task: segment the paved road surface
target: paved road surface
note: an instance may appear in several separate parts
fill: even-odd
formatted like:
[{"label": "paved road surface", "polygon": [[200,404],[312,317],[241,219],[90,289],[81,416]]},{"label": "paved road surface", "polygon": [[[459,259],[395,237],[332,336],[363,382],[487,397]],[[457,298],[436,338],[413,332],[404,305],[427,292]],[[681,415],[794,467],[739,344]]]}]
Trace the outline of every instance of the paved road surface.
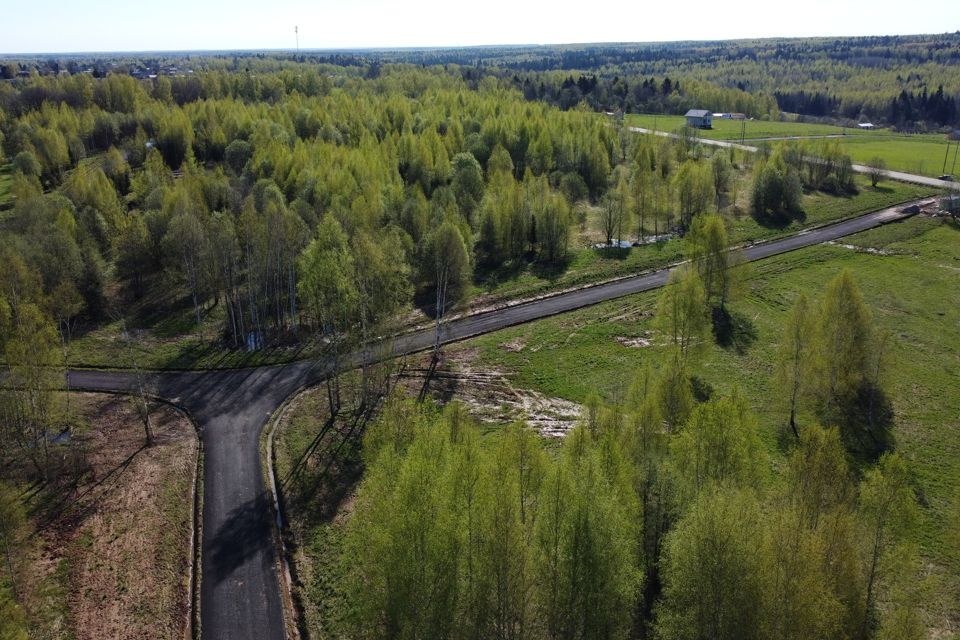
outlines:
[{"label": "paved road surface", "polygon": [[[960,183],[941,180],[934,178],[885,169],[882,174],[888,179],[896,181],[922,185],[948,190],[960,190]],[[698,138],[699,142],[706,145],[727,148],[733,148],[753,153],[758,151],[758,147],[728,141],[714,140],[706,138]],[[636,127],[631,127],[630,130],[637,133],[647,134],[665,137],[678,138],[677,134]],[[863,165],[855,164],[851,166],[856,173],[867,174],[873,170]],[[793,139],[804,139],[802,138],[783,138],[784,140]]]},{"label": "paved road surface", "polygon": [[[258,441],[263,425],[282,402],[302,386],[320,382],[326,373],[323,365],[314,361],[280,366],[199,372],[162,372],[145,374],[151,392],[189,411],[200,429],[205,451],[201,595],[201,626],[204,640],[280,639],[285,636],[274,548],[272,542],[270,500],[262,480]],[[443,327],[442,342],[448,343],[662,286],[668,281],[669,269],[648,273],[455,320]],[[745,259],[755,260],[832,240],[905,217],[895,207],[744,249]],[[109,391],[130,391],[136,384],[131,373],[83,370],[69,372],[72,388]],[[431,348],[434,338],[433,330],[423,330],[399,336],[391,342],[393,355],[409,354]],[[351,360],[358,363],[362,356],[358,353]]]}]

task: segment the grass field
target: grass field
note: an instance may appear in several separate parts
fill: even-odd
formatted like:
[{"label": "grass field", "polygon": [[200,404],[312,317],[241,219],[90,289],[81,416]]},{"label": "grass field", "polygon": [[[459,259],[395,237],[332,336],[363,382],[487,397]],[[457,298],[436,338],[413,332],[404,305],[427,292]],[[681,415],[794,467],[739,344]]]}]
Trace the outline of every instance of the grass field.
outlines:
[{"label": "grass field", "polygon": [[[950,502],[960,487],[960,313],[957,284],[960,280],[960,226],[927,218],[914,218],[902,223],[882,227],[844,240],[842,244],[812,247],[750,265],[743,298],[734,305],[734,311],[752,330],[754,340],[744,340],[742,352],[712,347],[703,362],[698,376],[721,393],[739,385],[759,415],[765,439],[776,462],[782,454],[779,443],[785,418],[771,374],[780,328],[794,297],[801,291],[816,295],[837,271],[846,267],[855,274],[878,325],[893,336],[887,379],[895,413],[894,435],[898,449],[910,462],[923,512],[917,534],[935,589],[926,609],[940,634],[930,637],[950,637],[960,631],[960,558],[951,549],[947,516]],[[594,388],[610,399],[623,392],[634,371],[646,362],[656,360],[658,338],[651,328],[657,293],[650,293],[610,302],[593,308],[488,335],[464,344],[457,349],[470,354],[476,368],[505,372],[515,386],[530,388],[550,396],[581,402]],[[651,339],[652,348],[631,348],[621,345],[623,337]]]},{"label": "grass field", "polygon": [[[792,122],[770,122],[754,120],[747,121],[744,142],[749,143],[759,139],[775,137],[805,137],[831,135],[841,135],[840,142],[850,155],[854,163],[865,164],[877,157],[883,158],[889,169],[929,176],[935,176],[954,172],[954,157],[956,147],[951,147],[945,168],[944,162],[947,151],[947,143],[944,136],[937,134],[902,134],[887,130],[866,131],[827,125]],[[632,114],[625,117],[628,125],[668,132],[674,132],[685,126],[685,118],[681,116],[645,115]],[[714,119],[714,129],[698,131],[700,137],[713,140],[737,141],[741,140],[741,121]]]},{"label": "grass field", "polygon": [[[789,122],[754,120],[739,121],[714,118],[713,129],[697,132],[701,137],[717,140],[740,140],[742,132],[745,140],[775,137],[840,135],[857,136],[894,135],[886,130],[867,131],[856,128],[837,127],[833,125],[799,122]],[[684,116],[640,114],[627,114],[625,118],[627,125],[666,132],[674,132],[687,124]]]},{"label": "grass field", "polygon": [[[855,163],[864,164],[876,157],[882,157],[890,169],[923,175],[934,176],[954,173],[954,162],[956,150],[960,147],[953,143],[948,151],[945,139],[931,139],[927,136],[922,139],[900,138],[879,139],[871,137],[843,139],[842,144]],[[960,168],[960,158],[957,158],[957,167]],[[945,156],[947,161],[944,167]]]}]

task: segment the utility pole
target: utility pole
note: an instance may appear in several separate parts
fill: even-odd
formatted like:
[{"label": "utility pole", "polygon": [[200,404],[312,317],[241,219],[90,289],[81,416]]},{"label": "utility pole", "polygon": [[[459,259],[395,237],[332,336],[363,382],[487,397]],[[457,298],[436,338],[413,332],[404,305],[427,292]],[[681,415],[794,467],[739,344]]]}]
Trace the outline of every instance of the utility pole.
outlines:
[{"label": "utility pole", "polygon": [[296,49],[297,54],[299,54],[299,43],[298,30],[298,26],[295,25],[294,30],[295,31]]},{"label": "utility pole", "polygon": [[946,165],[948,160],[950,147],[950,141],[948,137],[946,151],[943,165],[942,169],[941,174],[944,174],[946,169]]}]

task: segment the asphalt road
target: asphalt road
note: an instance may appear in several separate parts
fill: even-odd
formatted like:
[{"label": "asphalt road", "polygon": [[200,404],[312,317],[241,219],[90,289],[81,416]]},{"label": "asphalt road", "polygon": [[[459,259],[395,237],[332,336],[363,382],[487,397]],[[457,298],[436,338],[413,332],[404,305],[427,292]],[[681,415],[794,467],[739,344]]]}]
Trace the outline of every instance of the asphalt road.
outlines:
[{"label": "asphalt road", "polygon": [[[236,639],[285,639],[285,634],[271,520],[271,500],[263,483],[258,442],[262,428],[281,403],[301,387],[322,381],[327,371],[321,362],[303,362],[280,366],[198,372],[161,372],[144,374],[149,392],[188,410],[200,429],[205,451],[201,575],[201,623],[203,640]],[[671,269],[664,269],[454,320],[442,327],[442,342],[448,343],[663,286]],[[744,259],[751,261],[836,239],[906,217],[893,207],[778,240],[743,248]],[[135,377],[127,372],[81,370],[68,373],[72,388],[105,391],[132,391],[135,387]],[[401,335],[388,342],[388,354],[405,355],[431,348],[435,339],[433,328]],[[354,354],[350,361],[358,364],[367,354]]]}]

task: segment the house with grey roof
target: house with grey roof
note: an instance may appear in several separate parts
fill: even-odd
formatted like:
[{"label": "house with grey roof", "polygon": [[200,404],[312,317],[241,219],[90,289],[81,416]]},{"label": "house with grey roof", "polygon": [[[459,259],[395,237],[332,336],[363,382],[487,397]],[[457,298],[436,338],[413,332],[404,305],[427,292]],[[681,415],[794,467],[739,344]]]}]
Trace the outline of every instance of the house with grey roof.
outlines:
[{"label": "house with grey roof", "polygon": [[687,125],[699,129],[712,129],[712,125],[713,113],[707,110],[697,109],[690,109],[685,115],[687,121]]}]

